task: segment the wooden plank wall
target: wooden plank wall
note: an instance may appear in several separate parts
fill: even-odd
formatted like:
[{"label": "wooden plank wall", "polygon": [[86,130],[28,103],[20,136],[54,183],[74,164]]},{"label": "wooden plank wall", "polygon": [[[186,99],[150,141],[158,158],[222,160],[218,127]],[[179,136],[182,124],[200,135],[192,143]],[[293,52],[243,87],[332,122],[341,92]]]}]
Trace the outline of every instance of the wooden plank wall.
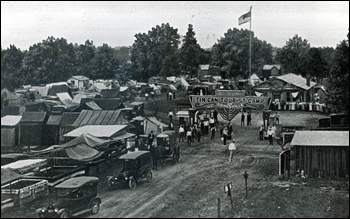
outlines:
[{"label": "wooden plank wall", "polygon": [[300,170],[304,170],[305,174],[311,177],[344,177],[349,175],[349,147],[313,147],[297,146],[295,150],[296,155],[295,156],[296,160],[295,164],[295,168]]}]

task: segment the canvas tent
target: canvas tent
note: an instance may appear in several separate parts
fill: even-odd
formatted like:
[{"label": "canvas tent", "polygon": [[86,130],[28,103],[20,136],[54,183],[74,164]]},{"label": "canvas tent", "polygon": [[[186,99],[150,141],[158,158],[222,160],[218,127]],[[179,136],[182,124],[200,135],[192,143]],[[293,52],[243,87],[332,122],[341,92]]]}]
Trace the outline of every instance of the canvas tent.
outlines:
[{"label": "canvas tent", "polygon": [[18,126],[22,116],[6,116],[1,118],[1,147],[9,147],[16,146],[18,142]]},{"label": "canvas tent", "polygon": [[82,127],[80,127],[64,135],[65,137],[69,137],[74,138],[78,137],[83,134],[89,134],[96,137],[101,138],[108,139],[117,136],[119,132],[123,131],[127,126],[125,125],[86,125]]},{"label": "canvas tent", "polygon": [[59,82],[55,83],[47,84],[46,86],[49,90],[48,89],[48,94],[46,95],[50,96],[54,96],[58,94],[59,93],[64,93],[69,91],[69,88],[67,83],[65,82]]}]

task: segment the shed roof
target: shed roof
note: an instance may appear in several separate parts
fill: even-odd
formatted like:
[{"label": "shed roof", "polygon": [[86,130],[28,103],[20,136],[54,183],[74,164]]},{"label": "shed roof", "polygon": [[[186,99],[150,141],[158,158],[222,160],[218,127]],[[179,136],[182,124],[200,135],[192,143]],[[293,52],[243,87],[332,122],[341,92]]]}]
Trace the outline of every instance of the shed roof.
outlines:
[{"label": "shed roof", "polygon": [[71,78],[71,79],[75,79],[80,81],[91,80],[85,76],[74,76],[72,77]]},{"label": "shed roof", "polygon": [[311,88],[316,85],[316,83],[312,81],[310,81],[310,86],[309,86],[305,83],[307,82],[306,78],[303,77],[299,75],[297,75],[293,73],[290,73],[283,75],[275,77],[277,78],[288,83],[292,84],[305,90],[309,90]]},{"label": "shed roof", "polygon": [[83,134],[89,134],[96,137],[109,138],[121,131],[125,129],[128,126],[124,125],[85,125],[87,126],[80,127],[64,135],[66,137],[77,137]]},{"label": "shed roof", "polygon": [[83,126],[86,125],[120,125],[127,124],[128,122],[124,115],[124,114],[121,113],[121,110],[83,110],[75,121],[72,126],[77,127]]},{"label": "shed roof", "polygon": [[296,131],[292,140],[291,145],[294,146],[345,146],[349,147],[349,131]]},{"label": "shed roof", "polygon": [[47,122],[47,125],[53,125],[57,126],[60,125],[60,120],[61,122],[62,115],[50,115],[50,116]]},{"label": "shed roof", "polygon": [[78,117],[79,117],[80,113],[76,112],[64,112],[60,121],[60,125],[63,126],[69,126],[73,124]]},{"label": "shed roof", "polygon": [[14,116],[8,115],[6,116],[1,118],[1,126],[16,126],[20,121],[22,117],[23,116]]},{"label": "shed roof", "polygon": [[208,64],[204,65],[199,65],[200,70],[209,70],[210,65]]},{"label": "shed roof", "polygon": [[42,122],[44,121],[47,114],[45,113],[47,112],[24,112],[21,120],[20,123],[31,123]]},{"label": "shed roof", "polygon": [[83,176],[79,177],[75,177],[67,180],[63,182],[58,185],[55,186],[55,188],[70,189],[77,188],[82,186],[86,184],[87,183],[93,182],[94,183],[99,182],[99,178],[95,177],[87,176]]},{"label": "shed roof", "polygon": [[60,101],[66,106],[70,106],[72,103],[72,99],[70,95],[66,92],[61,92],[63,93],[58,93],[56,94]]},{"label": "shed roof", "polygon": [[274,65],[265,65],[263,66],[263,70],[270,70],[275,67],[276,68],[279,70],[281,69],[281,66],[276,64]]}]

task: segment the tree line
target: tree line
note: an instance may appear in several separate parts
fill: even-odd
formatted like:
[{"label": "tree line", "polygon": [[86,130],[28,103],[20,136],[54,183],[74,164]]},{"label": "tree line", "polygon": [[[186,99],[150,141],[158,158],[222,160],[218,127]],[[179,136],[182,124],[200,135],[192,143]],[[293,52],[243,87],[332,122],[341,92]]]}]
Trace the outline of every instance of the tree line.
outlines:
[{"label": "tree line", "polygon": [[[122,84],[131,79],[142,81],[146,81],[153,76],[175,76],[187,74],[195,77],[200,64],[209,64],[218,66],[223,77],[228,78],[234,78],[238,76],[248,77],[249,43],[249,30],[236,28],[230,29],[209,49],[201,48],[197,41],[193,25],[189,24],[188,29],[182,40],[177,30],[168,23],[155,26],[146,33],[135,33],[135,41],[131,47],[112,48],[107,44],[97,47],[89,39],[82,45],[68,43],[66,39],[50,37],[31,46],[28,50],[22,51],[14,45],[6,49],[1,49],[1,88],[15,89],[24,84],[30,84],[34,85],[60,81],[65,81],[73,75],[84,75],[92,79],[118,79]],[[305,76],[308,74],[319,82],[324,81],[330,89],[339,87],[333,85],[342,80],[348,79],[348,45],[348,39],[341,42],[336,49],[329,47],[319,48],[311,47],[307,40],[296,35],[289,39],[282,48],[273,47],[270,43],[260,39],[252,31],[252,73],[260,73],[264,64],[281,64],[285,71]],[[342,98],[329,98],[335,102]]]}]

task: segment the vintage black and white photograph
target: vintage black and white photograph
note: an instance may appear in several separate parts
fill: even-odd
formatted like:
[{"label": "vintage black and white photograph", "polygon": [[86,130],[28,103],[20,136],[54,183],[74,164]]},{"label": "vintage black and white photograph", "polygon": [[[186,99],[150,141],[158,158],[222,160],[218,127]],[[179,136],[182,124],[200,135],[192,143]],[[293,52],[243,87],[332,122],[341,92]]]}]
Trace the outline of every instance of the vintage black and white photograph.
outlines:
[{"label": "vintage black and white photograph", "polygon": [[1,1],[1,218],[349,218],[349,1]]}]

